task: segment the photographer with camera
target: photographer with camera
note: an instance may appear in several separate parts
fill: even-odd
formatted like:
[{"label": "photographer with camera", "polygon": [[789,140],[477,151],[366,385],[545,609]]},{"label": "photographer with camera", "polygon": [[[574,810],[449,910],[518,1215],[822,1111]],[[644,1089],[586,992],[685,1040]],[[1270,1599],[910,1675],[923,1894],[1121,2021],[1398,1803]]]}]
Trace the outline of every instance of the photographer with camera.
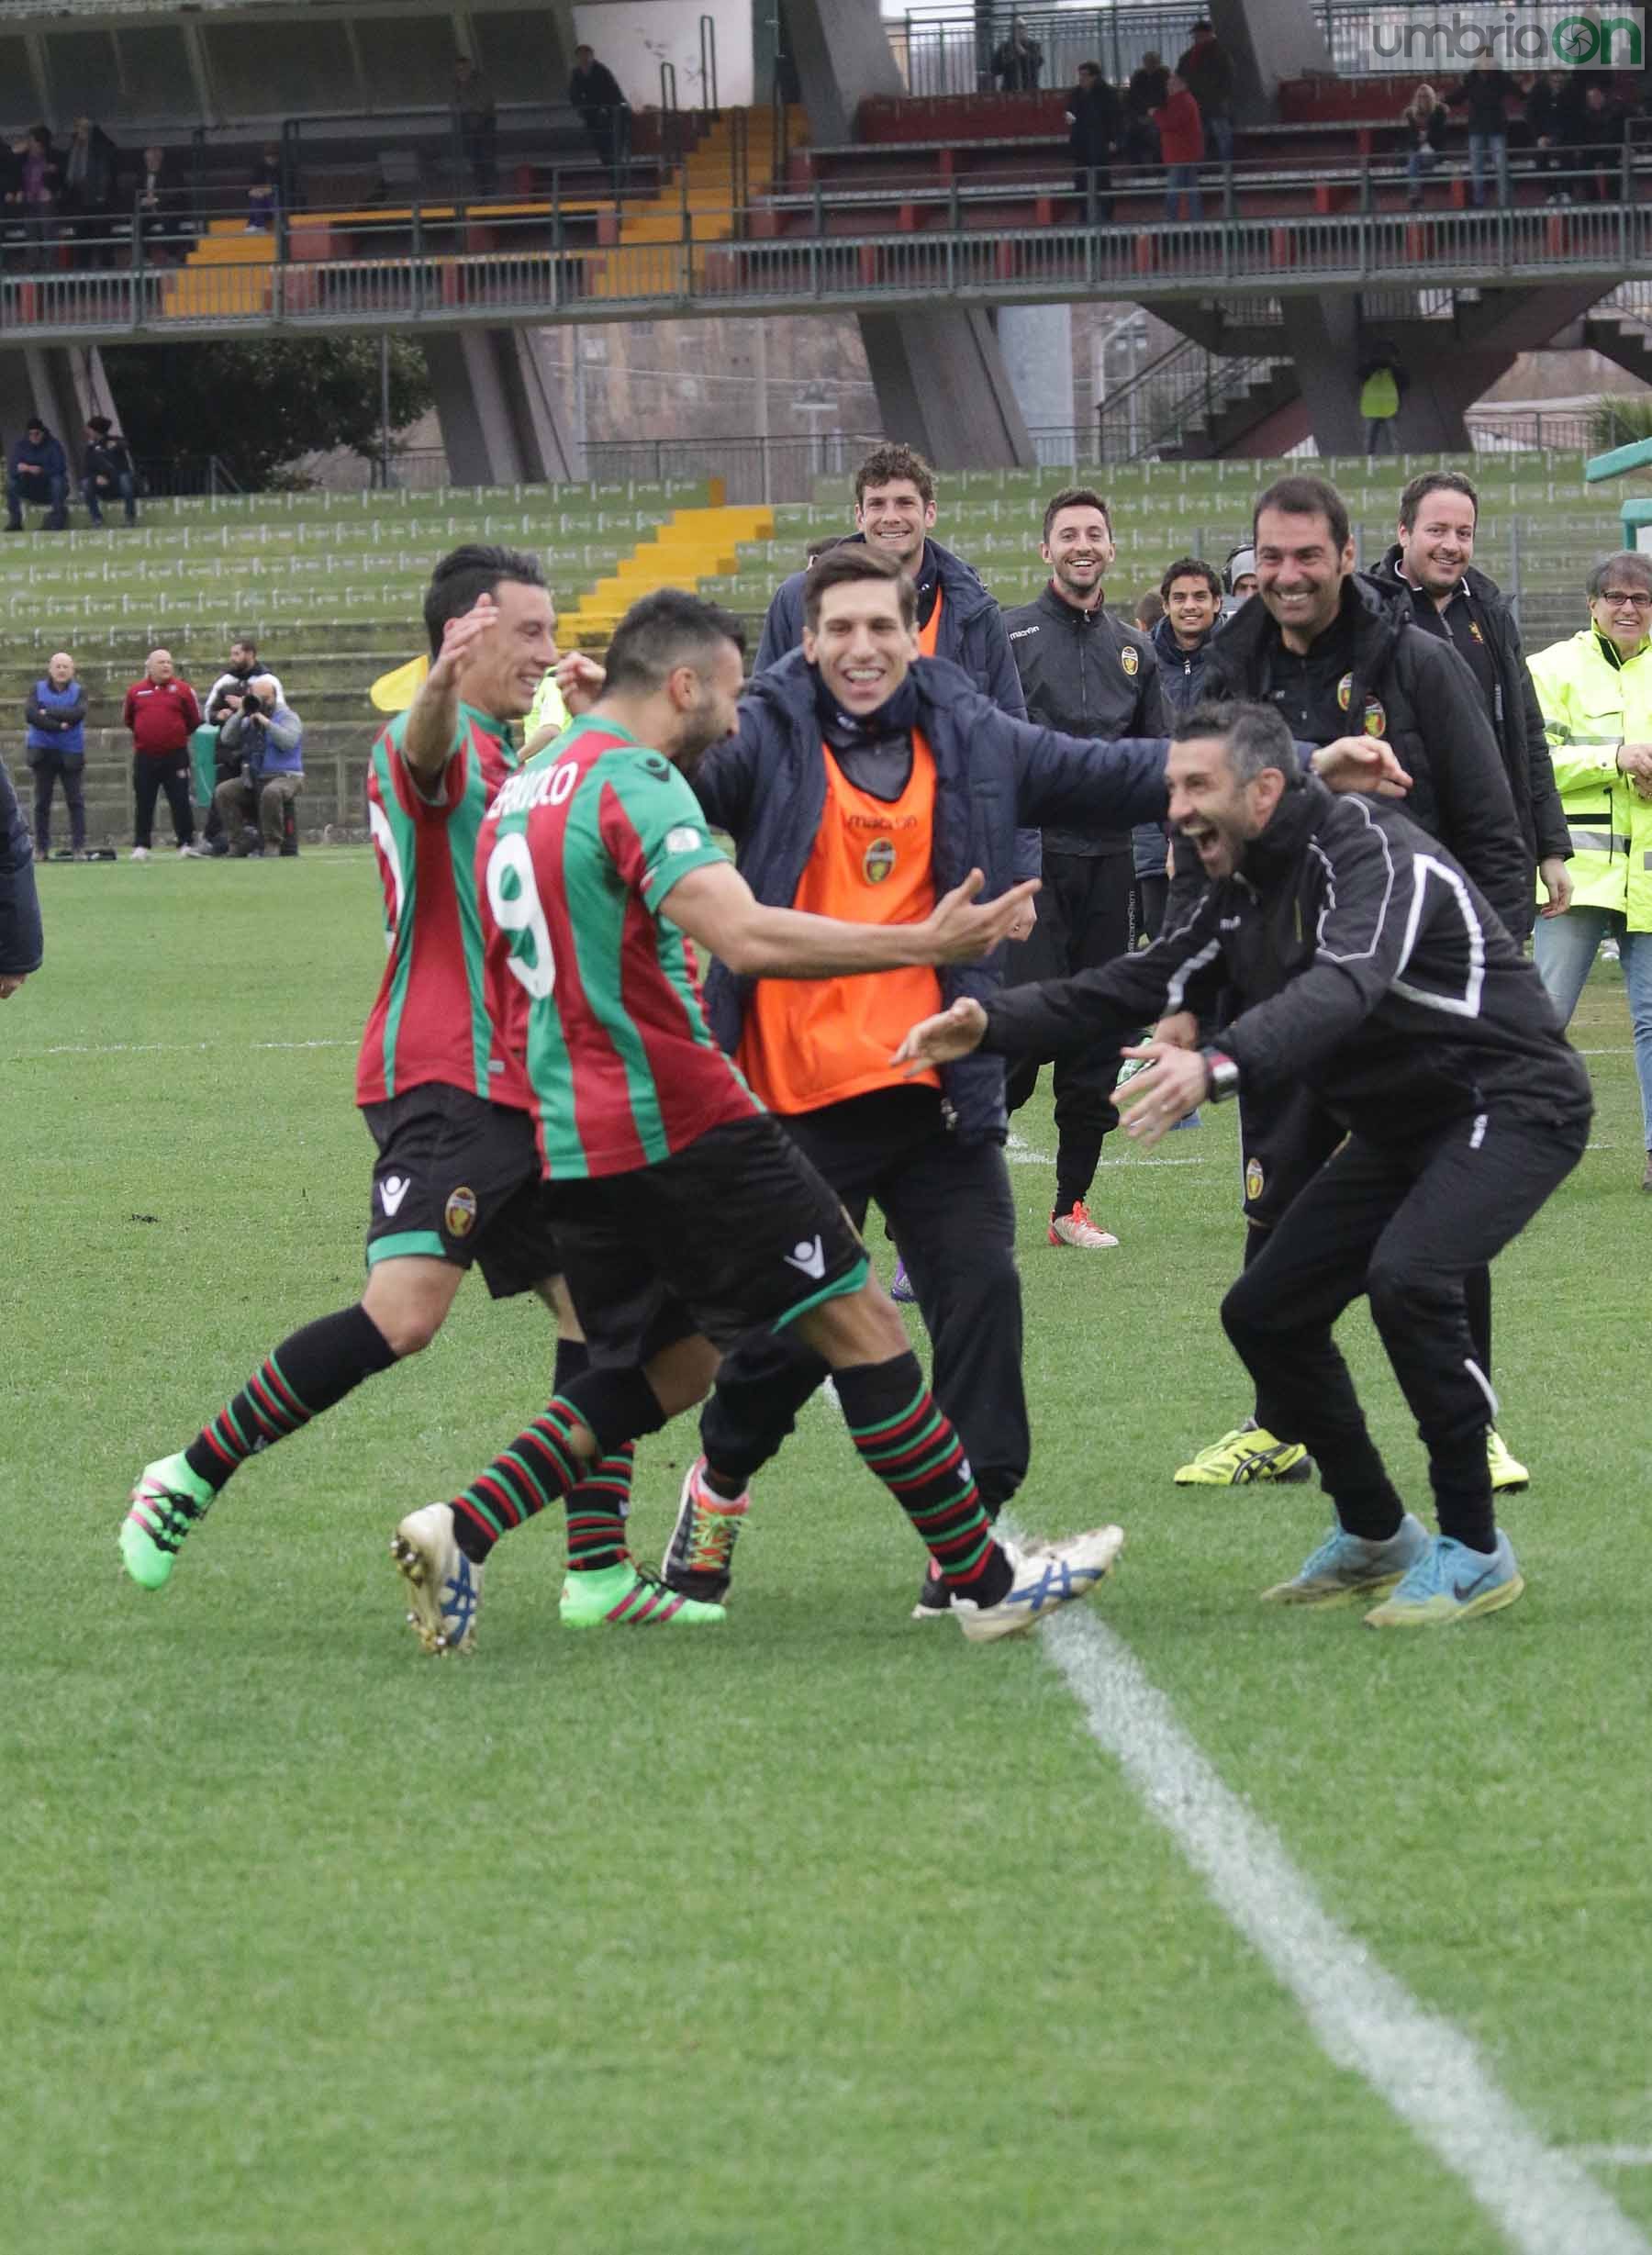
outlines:
[{"label": "photographer with camera", "polygon": [[[240,769],[217,786],[213,804],[224,821],[232,857],[242,857],[272,848],[286,858],[297,855],[296,838],[286,834],[287,809],[303,787],[301,720],[284,699],[276,678],[260,672],[250,679],[219,731],[219,763],[225,767],[235,762]],[[257,814],[258,835],[250,829],[250,818]]]}]

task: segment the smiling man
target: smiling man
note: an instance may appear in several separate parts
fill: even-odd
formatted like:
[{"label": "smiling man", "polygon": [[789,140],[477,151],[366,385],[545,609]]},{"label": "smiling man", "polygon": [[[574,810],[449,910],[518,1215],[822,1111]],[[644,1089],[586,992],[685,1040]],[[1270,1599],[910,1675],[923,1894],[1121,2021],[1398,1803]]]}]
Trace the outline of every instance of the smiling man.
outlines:
[{"label": "smiling man", "polygon": [[[1451,646],[1413,621],[1409,600],[1390,599],[1356,572],[1347,509],[1334,486],[1315,476],[1290,475],[1267,487],[1256,501],[1253,530],[1259,593],[1213,638],[1203,684],[1206,697],[1252,699],[1272,705],[1300,742],[1321,744],[1351,726],[1384,737],[1412,780],[1406,813],[1450,851],[1512,934],[1528,929],[1534,876],[1501,754],[1470,673]],[[1252,1090],[1240,1104],[1248,1257],[1260,1254],[1266,1236],[1342,1139],[1342,1129],[1304,1088]],[[1278,1405],[1258,1401],[1251,1419],[1200,1451],[1175,1473],[1177,1485],[1233,1485],[1311,1477],[1299,1436],[1280,1427]],[[1483,1271],[1469,1283],[1470,1319],[1481,1370],[1490,1370],[1490,1278]],[[1497,1486],[1524,1488],[1529,1477],[1493,1428],[1487,1443]],[[1175,1034],[1192,1040],[1192,1022],[1181,1014]]]},{"label": "smiling man", "polygon": [[[1051,578],[1036,600],[1006,613],[1005,625],[1032,719],[1071,736],[1096,738],[1161,736],[1167,731],[1166,709],[1152,641],[1105,610],[1103,583],[1116,553],[1107,502],[1090,487],[1070,487],[1054,494],[1044,510],[1039,553]],[[1131,828],[1067,822],[1043,832],[1043,886],[1037,927],[1012,954],[1007,976],[1013,981],[1061,977],[1107,962],[1134,944],[1134,860]],[[1119,1123],[1111,1095],[1121,1065],[1116,1045],[1089,1044],[1054,1061],[1057,1153],[1048,1243],[1085,1250],[1113,1248],[1119,1239],[1091,1220],[1087,1202],[1107,1133]],[[1007,1077],[1010,1111],[1027,1102],[1038,1081],[1037,1064],[1021,1063]]]},{"label": "smiling man", "polygon": [[[1458,472],[1424,472],[1405,487],[1399,505],[1398,539],[1370,575],[1386,596],[1409,597],[1411,618],[1424,631],[1448,642],[1466,662],[1498,744],[1527,854],[1546,897],[1546,919],[1565,912],[1572,890],[1567,866],[1572,849],[1539,705],[1512,608],[1490,578],[1473,565],[1479,498],[1473,484]],[[1510,925],[1517,938],[1529,937],[1536,907],[1534,887],[1523,920]]]},{"label": "smiling man", "polygon": [[[1307,1094],[1335,1125],[1339,1146],[1286,1211],[1222,1302],[1223,1323],[1256,1386],[1317,1459],[1336,1524],[1295,1575],[1262,1592],[1273,1603],[1318,1608],[1383,1597],[1366,1620],[1379,1629],[1448,1627],[1513,1602],[1524,1587],[1512,1550],[1495,1523],[1488,1438],[1494,1404],[1468,1319],[1470,1278],[1524,1228],[1583,1154],[1591,1108],[1586,1072],[1568,1045],[1535,970],[1457,862],[1394,805],[1332,795],[1301,769],[1287,725],[1265,705],[1203,702],[1178,720],[1168,761],[1171,821],[1194,850],[1207,884],[1194,910],[1147,951],[1065,981],[959,1001],[910,1033],[898,1053],[910,1070],[954,1066],[976,1052],[1043,1056],[1185,1008],[1213,1017],[1211,1039],[1197,1050],[1155,1039],[1134,1052],[1147,1063],[1125,1093],[1129,1132],[1147,1148],[1199,1102]],[[1426,1449],[1440,1534],[1433,1539],[1404,1506],[1372,1442],[1333,1326],[1364,1295]]]}]

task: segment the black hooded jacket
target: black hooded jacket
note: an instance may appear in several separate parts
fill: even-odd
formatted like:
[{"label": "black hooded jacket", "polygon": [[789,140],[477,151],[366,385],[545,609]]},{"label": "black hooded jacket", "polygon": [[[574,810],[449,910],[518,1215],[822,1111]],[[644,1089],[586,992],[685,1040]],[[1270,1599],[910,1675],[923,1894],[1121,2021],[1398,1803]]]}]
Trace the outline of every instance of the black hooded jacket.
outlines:
[{"label": "black hooded jacket", "polygon": [[[1291,714],[1293,731],[1319,744],[1364,729],[1387,740],[1412,781],[1405,804],[1408,816],[1452,853],[1511,932],[1522,939],[1531,928],[1535,902],[1533,862],[1521,831],[1501,754],[1470,671],[1455,651],[1412,620],[1409,602],[1390,601],[1371,580],[1354,574],[1344,583],[1342,617],[1329,633],[1345,636],[1349,664],[1335,684],[1334,701],[1302,728]],[[1258,597],[1235,614],[1211,643],[1201,695],[1276,702],[1287,667],[1279,629]]]},{"label": "black hooded jacket", "polygon": [[[1533,864],[1550,857],[1570,857],[1571,848],[1543,719],[1511,604],[1490,576],[1470,564],[1463,575],[1468,593],[1494,662],[1498,678],[1491,720],[1520,825]],[[1400,576],[1401,546],[1395,542],[1369,575],[1385,597],[1415,604],[1411,586]]]}]

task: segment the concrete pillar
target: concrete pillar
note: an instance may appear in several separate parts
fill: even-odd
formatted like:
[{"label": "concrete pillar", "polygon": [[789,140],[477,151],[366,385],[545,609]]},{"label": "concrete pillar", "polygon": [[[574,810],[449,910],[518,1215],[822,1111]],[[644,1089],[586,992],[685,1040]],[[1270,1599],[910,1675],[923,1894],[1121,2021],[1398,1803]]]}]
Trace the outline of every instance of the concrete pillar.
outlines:
[{"label": "concrete pillar", "polygon": [[[1240,117],[1261,120],[1276,116],[1275,91],[1279,81],[1313,73],[1331,73],[1332,58],[1312,0],[1210,0],[1206,12],[1219,39],[1234,59],[1237,79],[1236,100]],[[1166,52],[1166,60],[1173,65],[1180,49]]]},{"label": "concrete pillar", "polygon": [[1349,295],[1321,299],[1287,296],[1281,299],[1283,356],[1295,361],[1310,425],[1322,454],[1346,454],[1363,452],[1364,426],[1357,407],[1359,340],[1356,297]]},{"label": "concrete pillar", "polygon": [[78,460],[84,421],[89,415],[103,412],[118,420],[98,351],[70,347],[21,346],[0,352],[0,435],[9,446],[30,417],[38,414],[69,451],[72,468]]},{"label": "concrete pillar", "polygon": [[457,484],[498,485],[582,478],[586,469],[545,367],[543,340],[536,331],[475,329],[430,337],[424,343],[451,478]]},{"label": "concrete pillar", "polygon": [[[1001,307],[995,318],[999,346],[1014,396],[1029,430],[1070,430],[1076,422],[1072,365],[1072,310],[1069,304]],[[1056,459],[1069,459],[1064,451]]]},{"label": "concrete pillar", "polygon": [[[861,331],[886,435],[913,444],[939,468],[1032,465],[1034,451],[991,323],[984,313],[949,308],[920,313],[877,313],[860,316]],[[780,0],[813,140],[829,145],[853,140],[858,103],[871,95],[902,95],[903,85],[876,0]]]}]

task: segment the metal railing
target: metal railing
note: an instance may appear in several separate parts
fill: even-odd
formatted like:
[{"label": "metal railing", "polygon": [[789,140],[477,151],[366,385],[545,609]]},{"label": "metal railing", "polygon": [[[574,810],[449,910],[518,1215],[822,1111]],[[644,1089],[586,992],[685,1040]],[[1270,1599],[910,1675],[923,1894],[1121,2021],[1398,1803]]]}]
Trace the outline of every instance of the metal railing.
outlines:
[{"label": "metal railing", "polygon": [[[995,61],[1018,19],[1041,50],[1034,86],[1045,90],[1073,86],[1080,62],[1096,61],[1112,84],[1122,86],[1151,50],[1172,67],[1189,44],[1189,29],[1197,9],[1131,3],[1090,9],[988,8],[974,10],[910,8],[886,23],[891,48],[911,95],[929,96],[991,92],[1004,84]],[[1389,19],[1426,0],[1382,0],[1380,10],[1347,0],[1319,0],[1315,14],[1335,72],[1352,75],[1369,63],[1367,50],[1374,14]]]},{"label": "metal railing", "polygon": [[394,225],[336,231],[327,256],[305,255],[301,215],[289,215],[271,240],[268,262],[179,266],[180,243],[147,240],[141,225],[106,239],[50,245],[50,256],[104,256],[105,265],[12,262],[12,247],[0,241],[0,334],[17,342],[350,326],[456,328],[469,323],[594,321],[649,315],[806,312],[957,299],[982,305],[1103,297],[1131,302],[1219,296],[1231,302],[1310,292],[1599,278],[1602,292],[1652,263],[1652,206],[1613,202],[1556,210],[1539,207],[1215,218],[1150,226],[1059,222],[1034,229],[960,229],[742,240],[745,213],[683,213],[672,240],[605,245],[570,242],[547,217],[415,204]]}]

